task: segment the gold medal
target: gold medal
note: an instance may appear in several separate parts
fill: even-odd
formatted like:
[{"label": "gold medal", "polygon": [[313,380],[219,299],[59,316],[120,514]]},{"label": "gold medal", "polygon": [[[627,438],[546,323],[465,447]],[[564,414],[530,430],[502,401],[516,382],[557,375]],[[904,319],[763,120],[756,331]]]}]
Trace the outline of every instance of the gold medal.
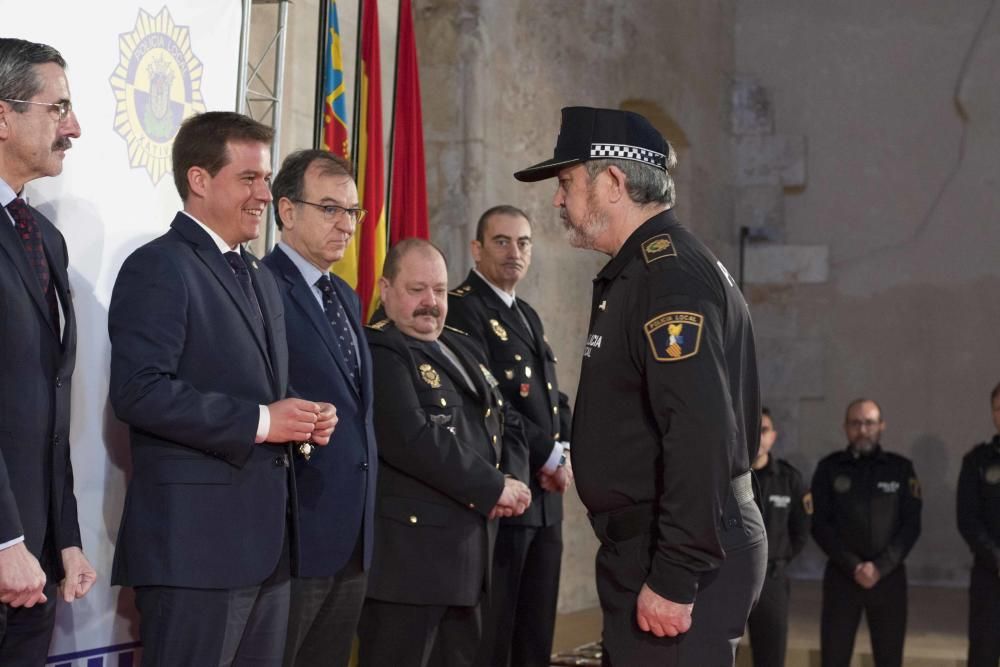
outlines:
[{"label": "gold medal", "polygon": [[309,460],[314,449],[314,447],[311,442],[305,441],[307,442],[300,442],[297,447],[298,451],[303,457],[305,461],[309,461]]},{"label": "gold medal", "polygon": [[512,380],[514,377],[514,370],[512,369],[505,369],[504,372],[505,378],[508,380]]},{"label": "gold medal", "polygon": [[524,370],[524,374],[526,378],[531,378],[532,376],[532,368],[529,366],[525,366]]},{"label": "gold medal", "polygon": [[530,390],[530,383],[521,383],[519,393],[521,397],[528,397]]}]

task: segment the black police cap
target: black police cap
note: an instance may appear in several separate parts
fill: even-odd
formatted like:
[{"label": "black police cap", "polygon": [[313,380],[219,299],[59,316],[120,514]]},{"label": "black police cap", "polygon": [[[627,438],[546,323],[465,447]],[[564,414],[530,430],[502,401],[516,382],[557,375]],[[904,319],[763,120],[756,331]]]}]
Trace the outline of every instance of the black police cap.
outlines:
[{"label": "black police cap", "polygon": [[555,148],[553,158],[516,172],[513,176],[519,181],[534,182],[555,176],[559,170],[572,165],[594,159],[625,159],[639,161],[667,171],[668,143],[646,118],[634,112],[620,110],[583,107],[564,107],[562,111],[561,127]]}]

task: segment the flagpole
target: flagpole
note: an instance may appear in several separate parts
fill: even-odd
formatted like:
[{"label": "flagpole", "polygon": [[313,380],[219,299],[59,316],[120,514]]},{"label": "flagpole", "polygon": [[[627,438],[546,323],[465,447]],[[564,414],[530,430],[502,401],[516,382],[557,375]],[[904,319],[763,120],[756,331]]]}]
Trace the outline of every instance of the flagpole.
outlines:
[{"label": "flagpole", "polygon": [[361,93],[363,72],[362,43],[363,11],[364,0],[358,0],[356,47],[356,63],[354,85],[354,106],[352,114],[351,143],[355,155],[352,161],[355,173],[355,182],[359,180],[358,163],[356,156],[360,154],[360,135]]},{"label": "flagpole", "polygon": [[389,136],[389,153],[386,183],[386,202],[385,206],[386,216],[386,242],[388,247],[391,236],[392,179],[393,173],[393,165],[395,157],[395,149],[394,140],[396,117],[397,90],[400,59],[400,28],[403,18],[402,13],[404,0],[399,0],[398,5],[394,71],[393,78],[393,95],[391,107],[391,120]]},{"label": "flagpole", "polygon": [[330,0],[319,0],[319,28],[317,40],[318,46],[314,110],[314,148],[321,148],[323,140],[325,107],[324,90],[324,78],[330,46],[329,25],[328,17],[330,5]]}]

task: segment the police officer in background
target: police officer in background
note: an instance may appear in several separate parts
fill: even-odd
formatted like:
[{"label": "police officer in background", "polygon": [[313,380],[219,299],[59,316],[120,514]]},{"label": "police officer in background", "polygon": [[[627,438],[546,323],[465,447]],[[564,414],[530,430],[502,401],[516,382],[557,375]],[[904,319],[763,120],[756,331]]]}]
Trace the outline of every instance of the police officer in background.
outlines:
[{"label": "police officer in background", "polygon": [[475,265],[462,285],[450,292],[448,322],[467,333],[482,348],[506,401],[521,415],[530,454],[532,504],[522,516],[501,520],[494,558],[492,595],[484,619],[484,636],[477,664],[486,667],[549,667],[555,621],[562,550],[562,495],[574,479],[569,458],[569,410],[567,396],[559,391],[556,375],[556,358],[547,342],[541,320],[533,308],[515,294],[516,285],[524,278],[532,258],[532,226],[526,214],[515,206],[503,205],[484,211],[477,224],[476,238],[470,243]]},{"label": "police officer in background", "polygon": [[910,459],[883,449],[879,443],[885,426],[880,407],[875,401],[862,398],[849,403],[846,413],[844,427],[849,444],[846,449],[829,455],[818,463],[812,482],[814,509],[812,532],[814,539],[829,558],[824,575],[821,620],[821,650],[823,667],[847,667],[850,663],[856,632],[863,609],[867,618],[876,667],[901,667],[907,614],[907,579],[903,561],[914,545],[920,533],[921,494],[918,480]]},{"label": "police officer in background", "polygon": [[744,298],[723,265],[673,216],[674,190],[669,171],[677,162],[672,148],[644,116],[621,110],[570,107],[562,109],[562,123],[553,158],[515,174],[523,182],[559,177],[554,201],[573,246],[596,250],[612,257],[594,280],[593,305],[575,411],[573,453],[577,487],[601,544],[596,563],[597,587],[603,611],[604,664],[628,667],[643,665],[709,667],[731,664],[750,609],[760,590],[766,565],[766,536],[752,490],[750,463],[758,448],[760,403],[752,327]]},{"label": "police officer in background", "polygon": [[971,573],[969,593],[969,634],[968,667],[996,667],[1000,661],[1000,558],[1000,383],[992,389],[991,402],[993,421],[998,433],[990,441],[977,445],[963,459],[957,491],[957,515],[959,531],[974,553],[974,564]]},{"label": "police officer in background", "polygon": [[775,457],[770,454],[778,435],[769,411],[765,406],[762,410],[759,451],[753,465],[760,484],[764,519],[768,540],[768,558],[767,575],[757,604],[749,615],[748,626],[754,667],[782,667],[785,663],[788,622],[789,582],[785,565],[802,551],[808,539],[812,500],[799,471],[786,461]]}]

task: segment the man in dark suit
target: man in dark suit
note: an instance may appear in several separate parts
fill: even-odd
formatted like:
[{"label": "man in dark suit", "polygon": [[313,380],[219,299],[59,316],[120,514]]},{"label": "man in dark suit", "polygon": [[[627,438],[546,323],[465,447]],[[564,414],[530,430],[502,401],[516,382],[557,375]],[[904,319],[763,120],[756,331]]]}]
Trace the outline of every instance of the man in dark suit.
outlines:
[{"label": "man in dark suit", "polygon": [[390,249],[379,285],[387,318],[370,326],[367,331],[373,359],[376,395],[375,424],[381,462],[378,484],[374,558],[359,630],[361,667],[395,667],[435,665],[473,666],[481,632],[480,601],[489,589],[495,517],[521,514],[531,500],[527,485],[503,473],[509,449],[504,428],[514,427],[520,441],[520,424],[507,413],[495,379],[466,335],[444,327],[447,310],[447,270],[442,253],[426,240],[406,239]]},{"label": "man in dark suit", "polygon": [[71,106],[64,58],[51,46],[0,37],[0,203],[5,211],[0,217],[0,665],[41,665],[46,657],[54,624],[56,582],[62,580],[60,593],[67,603],[85,595],[97,576],[82,552],[69,447],[71,377],[75,364],[76,326],[67,272],[68,259],[64,239],[54,225],[21,197],[24,185],[33,179],[60,174],[72,138],[80,137],[80,127]]},{"label": "man in dark suit", "polygon": [[489,367],[505,399],[521,417],[530,454],[532,504],[522,516],[501,520],[494,556],[492,594],[485,616],[484,635],[477,664],[486,667],[549,667],[558,593],[562,546],[562,496],[572,480],[572,469],[568,459],[570,413],[567,396],[559,391],[556,375],[556,358],[548,344],[540,318],[528,303],[514,295],[530,264],[532,247],[531,224],[524,211],[507,205],[490,208],[480,217],[471,249],[476,264],[463,284],[450,293],[449,323],[467,332],[487,355]]},{"label": "man in dark suit", "polygon": [[173,173],[184,206],[167,233],[136,250],[123,264],[113,291],[109,313],[112,352],[109,394],[117,416],[129,425],[133,468],[115,554],[111,583],[135,587],[145,665],[281,665],[288,610],[288,566],[291,442],[327,443],[335,421],[333,405],[286,397],[288,362],[281,297],[271,273],[239,245],[257,237],[261,219],[271,198],[268,186],[272,130],[249,118],[231,112],[209,112],[185,120],[173,145]]},{"label": "man in dark suit", "polygon": [[366,571],[371,563],[377,458],[372,416],[372,363],[361,325],[359,300],[348,284],[328,270],[332,263],[340,259],[365,212],[358,207],[358,194],[349,162],[325,150],[303,150],[287,156],[272,185],[277,225],[282,231],[282,241],[263,261],[274,273],[284,303],[289,355],[289,380],[298,392],[336,405],[338,424],[328,447],[296,461],[298,535],[295,543],[288,634],[285,653],[286,666],[347,665],[366,589]]}]

